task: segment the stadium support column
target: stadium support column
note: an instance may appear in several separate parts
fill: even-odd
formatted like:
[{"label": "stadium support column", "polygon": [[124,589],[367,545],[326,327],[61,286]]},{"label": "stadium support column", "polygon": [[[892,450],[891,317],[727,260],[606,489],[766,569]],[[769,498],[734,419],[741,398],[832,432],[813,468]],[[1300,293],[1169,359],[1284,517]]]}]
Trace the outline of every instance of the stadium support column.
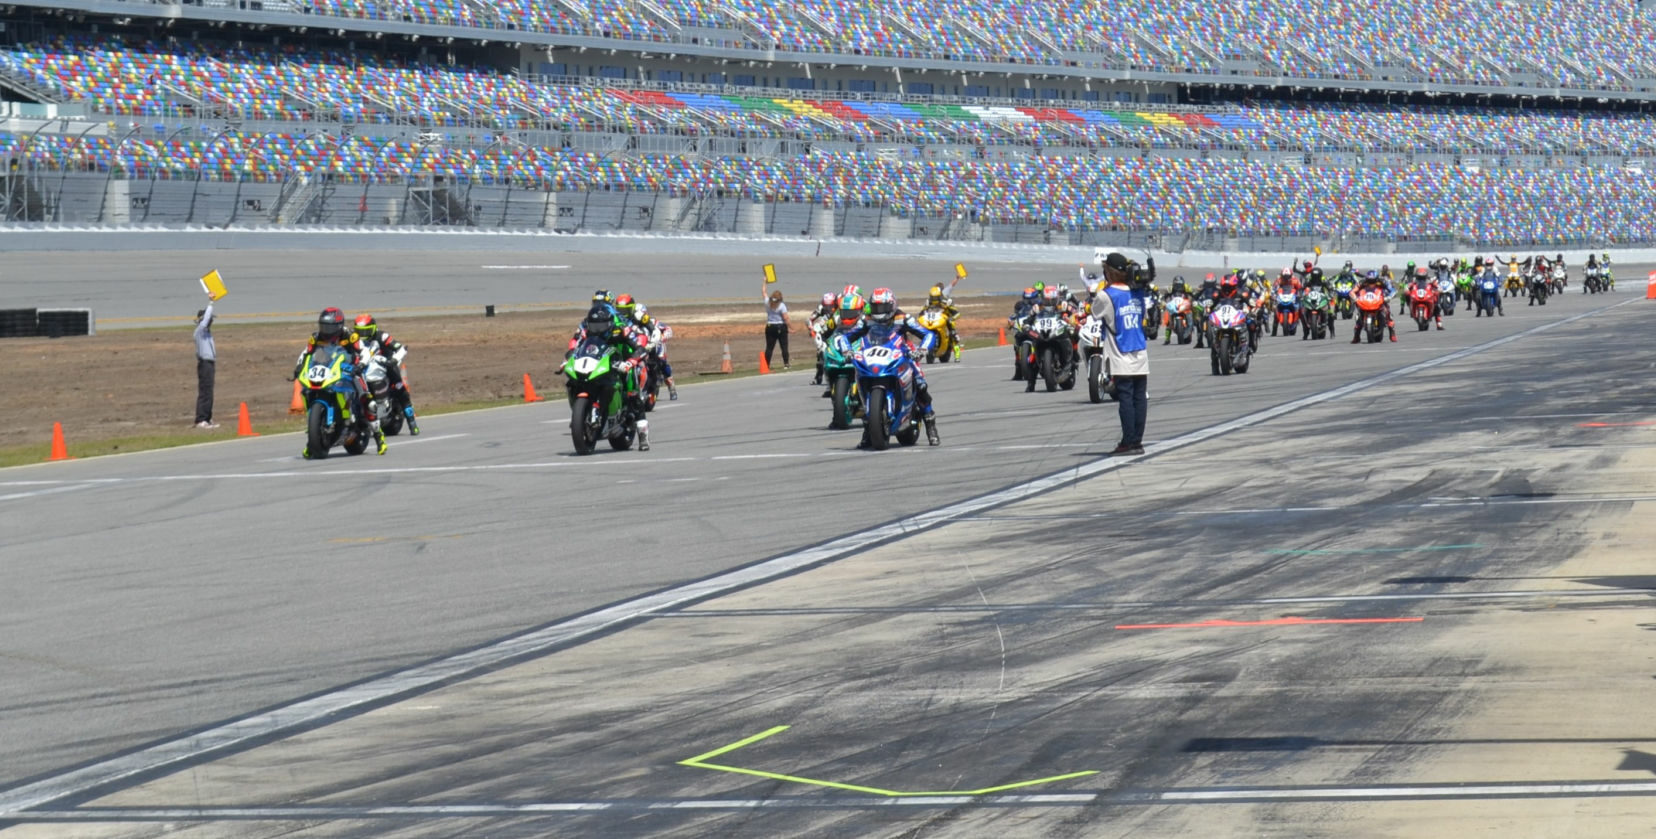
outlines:
[{"label": "stadium support column", "polygon": [[764,235],[766,231],[766,203],[760,200],[738,201],[737,206],[741,209],[737,220],[735,232],[746,235]]},{"label": "stadium support column", "polygon": [[826,206],[819,201],[814,204],[808,227],[810,237],[817,239],[831,238],[835,235],[836,219],[835,209],[831,204]]}]

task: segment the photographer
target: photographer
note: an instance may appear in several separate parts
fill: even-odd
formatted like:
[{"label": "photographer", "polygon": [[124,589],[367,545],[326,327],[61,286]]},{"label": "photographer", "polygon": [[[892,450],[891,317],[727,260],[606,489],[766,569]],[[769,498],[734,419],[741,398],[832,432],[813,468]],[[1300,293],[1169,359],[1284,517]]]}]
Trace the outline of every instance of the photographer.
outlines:
[{"label": "photographer", "polygon": [[1108,339],[1105,346],[1108,369],[1118,397],[1122,436],[1112,455],[1144,454],[1142,441],[1147,419],[1147,387],[1149,368],[1147,344],[1143,329],[1146,300],[1155,279],[1154,260],[1148,257],[1143,267],[1117,252],[1112,252],[1103,261],[1105,284],[1092,308],[1102,320]]}]

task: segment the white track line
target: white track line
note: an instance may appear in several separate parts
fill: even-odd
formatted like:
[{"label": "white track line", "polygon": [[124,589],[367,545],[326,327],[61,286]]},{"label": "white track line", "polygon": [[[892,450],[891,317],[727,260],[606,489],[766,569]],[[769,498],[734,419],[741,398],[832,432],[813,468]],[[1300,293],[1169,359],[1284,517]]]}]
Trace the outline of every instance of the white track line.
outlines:
[{"label": "white track line", "polygon": [[496,264],[494,265],[482,265],[479,269],[486,270],[565,270],[571,267],[568,265],[528,265],[506,264]]},{"label": "white track line", "polygon": [[[491,671],[508,662],[537,655],[620,628],[629,623],[725,593],[771,581],[987,510],[1011,504],[1101,474],[1118,470],[1145,457],[1205,442],[1229,433],[1518,341],[1530,336],[1600,314],[1626,301],[1531,328],[1473,347],[1377,375],[1149,445],[1145,455],[1095,459],[1052,474],[710,577],[625,601],[490,644],[231,721],[215,727],[131,751],[0,792],[0,822],[11,814],[82,794],[121,781],[329,720],[335,717],[429,689],[460,678]],[[316,473],[287,473],[313,479]]]},{"label": "white track line", "polygon": [[0,495],[0,501],[15,500],[67,492],[88,488],[94,484],[78,483],[70,485],[51,487],[52,488]]},{"label": "white track line", "polygon": [[431,436],[413,437],[406,439],[401,439],[397,440],[393,448],[404,448],[408,446],[466,437],[471,435],[468,433],[456,433],[447,435]]}]

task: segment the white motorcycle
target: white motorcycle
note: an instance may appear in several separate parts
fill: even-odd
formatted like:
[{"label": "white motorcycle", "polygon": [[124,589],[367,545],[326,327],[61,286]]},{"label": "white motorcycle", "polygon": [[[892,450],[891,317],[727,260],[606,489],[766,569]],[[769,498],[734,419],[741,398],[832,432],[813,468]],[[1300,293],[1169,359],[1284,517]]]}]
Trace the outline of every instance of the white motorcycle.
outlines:
[{"label": "white motorcycle", "polygon": [[406,379],[406,371],[402,363],[407,353],[407,347],[401,348],[390,358],[383,355],[377,341],[367,341],[364,347],[363,357],[366,361],[364,377],[369,389],[368,395],[381,429],[388,436],[398,436],[404,425],[405,417],[396,406],[396,399],[391,389],[387,366],[394,363]]},{"label": "white motorcycle", "polygon": [[1105,352],[1103,322],[1095,316],[1089,315],[1082,323],[1079,335],[1082,355],[1086,363],[1089,400],[1095,404],[1103,402],[1106,396],[1113,401],[1117,399],[1117,392],[1109,373],[1107,353]]}]

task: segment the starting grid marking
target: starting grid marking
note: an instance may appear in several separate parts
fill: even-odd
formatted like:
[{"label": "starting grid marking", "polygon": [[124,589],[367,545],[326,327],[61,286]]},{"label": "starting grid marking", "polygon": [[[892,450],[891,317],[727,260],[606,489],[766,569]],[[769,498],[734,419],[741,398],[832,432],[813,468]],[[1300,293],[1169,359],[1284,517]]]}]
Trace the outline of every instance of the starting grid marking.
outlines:
[{"label": "starting grid marking", "polygon": [[[1588,318],[1633,301],[1626,301],[1550,322],[1465,349],[1385,372],[1149,445],[1146,455],[1098,458],[1037,478],[666,590],[623,601],[485,645],[252,714],[222,724],[96,761],[0,792],[0,821],[15,820],[22,813],[247,747],[297,730],[348,717],[519,661],[528,660],[733,591],[766,583],[951,523],[958,519],[1033,497],[1125,467],[1149,457],[1193,445],[1487,351]],[[318,473],[295,472],[286,474],[314,479]],[[352,475],[390,470],[351,470]],[[431,467],[432,471],[457,471],[447,467]]]},{"label": "starting grid marking", "polygon": [[1656,781],[1586,781],[1461,783],[1408,785],[1289,787],[1226,787],[985,795],[981,796],[941,794],[903,797],[861,796],[799,796],[756,798],[646,800],[628,799],[479,804],[356,806],[313,805],[228,807],[91,807],[2,814],[8,823],[80,823],[262,821],[336,821],[345,820],[524,817],[590,814],[604,812],[716,811],[898,808],[925,809],[971,807],[1076,807],[1199,804],[1304,803],[1333,802],[1638,797],[1656,795]]}]

